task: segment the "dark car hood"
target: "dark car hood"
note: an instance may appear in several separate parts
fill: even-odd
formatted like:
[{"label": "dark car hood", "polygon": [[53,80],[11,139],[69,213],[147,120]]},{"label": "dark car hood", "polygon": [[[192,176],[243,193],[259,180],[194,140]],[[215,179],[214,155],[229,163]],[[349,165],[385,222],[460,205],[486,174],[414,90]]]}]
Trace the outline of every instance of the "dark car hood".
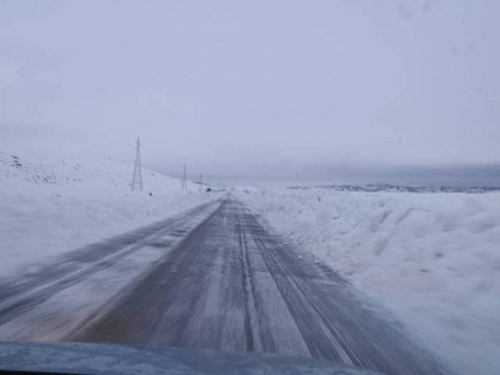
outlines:
[{"label": "dark car hood", "polygon": [[201,350],[192,350],[177,348],[157,348],[115,345],[72,343],[0,343],[0,370],[17,371],[26,371],[81,374],[135,374],[153,375],[160,374],[208,374],[212,375],[241,374],[251,374],[258,375],[265,374],[290,375],[294,374],[337,375],[374,375],[379,373],[358,369],[339,364],[317,360],[296,358],[250,353],[229,353]]}]

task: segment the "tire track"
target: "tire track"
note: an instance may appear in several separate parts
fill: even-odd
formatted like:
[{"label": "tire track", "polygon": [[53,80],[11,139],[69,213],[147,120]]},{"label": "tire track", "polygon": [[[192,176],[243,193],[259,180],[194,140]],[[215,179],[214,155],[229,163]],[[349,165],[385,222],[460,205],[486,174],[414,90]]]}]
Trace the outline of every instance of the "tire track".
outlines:
[{"label": "tire track", "polygon": [[[152,269],[126,291],[114,302],[86,319],[74,332],[67,336],[67,340],[89,342],[109,342],[143,344],[149,343],[154,344],[158,339],[158,331],[169,308],[169,301],[177,296],[179,286],[184,284],[184,271],[189,274],[195,276],[200,286],[206,278],[206,272],[205,267],[198,267],[194,270],[187,270],[196,256],[195,251],[183,251],[187,248],[196,247],[196,237],[205,235],[210,224],[210,218],[217,214],[221,208],[219,208],[193,230]],[[168,340],[169,345],[182,346],[184,342],[184,335],[196,302],[200,298],[203,288],[192,289],[192,294],[189,299],[183,299],[182,313],[174,326],[170,326],[169,330],[162,339]]]}]

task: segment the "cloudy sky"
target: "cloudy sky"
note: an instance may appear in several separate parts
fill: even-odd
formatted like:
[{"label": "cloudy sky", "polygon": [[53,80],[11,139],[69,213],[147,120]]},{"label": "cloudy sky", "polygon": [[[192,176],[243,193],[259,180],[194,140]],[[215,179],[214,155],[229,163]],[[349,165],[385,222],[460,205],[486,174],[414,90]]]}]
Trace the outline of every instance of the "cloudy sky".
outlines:
[{"label": "cloudy sky", "polygon": [[185,160],[192,171],[223,174],[298,171],[304,166],[356,165],[361,166],[426,166],[500,163],[500,2],[494,0],[376,1],[371,0],[143,1],[44,1],[0,0],[0,150],[22,155],[133,159],[134,137],[140,135],[144,145],[143,160],[148,166],[167,171],[179,170]]}]

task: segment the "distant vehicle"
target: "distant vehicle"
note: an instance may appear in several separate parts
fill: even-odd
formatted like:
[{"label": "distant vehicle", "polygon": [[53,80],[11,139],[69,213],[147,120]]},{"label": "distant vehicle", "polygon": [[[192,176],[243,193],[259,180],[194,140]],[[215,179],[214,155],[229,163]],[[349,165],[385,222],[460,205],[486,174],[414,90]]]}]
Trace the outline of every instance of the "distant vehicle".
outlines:
[{"label": "distant vehicle", "polygon": [[253,353],[226,353],[211,351],[174,348],[152,348],[102,344],[70,343],[10,343],[0,343],[0,373],[63,374],[101,375],[155,374],[201,374],[205,375],[246,374],[256,375],[261,374],[289,375],[293,374],[338,375],[377,375],[378,373],[320,360],[293,358]]}]

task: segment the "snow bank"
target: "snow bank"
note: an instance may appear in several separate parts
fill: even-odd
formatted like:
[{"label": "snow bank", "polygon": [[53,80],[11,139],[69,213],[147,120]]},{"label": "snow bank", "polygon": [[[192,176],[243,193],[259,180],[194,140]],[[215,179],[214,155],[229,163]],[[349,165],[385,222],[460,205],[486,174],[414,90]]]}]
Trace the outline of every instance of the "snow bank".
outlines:
[{"label": "snow bank", "polygon": [[214,194],[199,193],[197,185],[188,183],[188,191],[182,192],[179,180],[143,169],[144,192],[133,192],[129,189],[133,167],[123,162],[108,160],[102,163],[84,163],[64,161],[43,164],[28,162],[22,159],[0,152],[0,252],[2,259],[0,263],[0,277],[8,276],[33,263],[44,261],[49,257],[135,228],[175,214],[215,198]]},{"label": "snow bank", "polygon": [[456,367],[459,372],[494,374],[500,369],[500,193],[474,195],[460,194],[364,193],[335,192],[314,189],[302,191],[249,191],[239,194],[251,207],[261,213],[281,234],[322,259],[353,282],[357,287],[375,298],[394,312],[423,342]]}]

